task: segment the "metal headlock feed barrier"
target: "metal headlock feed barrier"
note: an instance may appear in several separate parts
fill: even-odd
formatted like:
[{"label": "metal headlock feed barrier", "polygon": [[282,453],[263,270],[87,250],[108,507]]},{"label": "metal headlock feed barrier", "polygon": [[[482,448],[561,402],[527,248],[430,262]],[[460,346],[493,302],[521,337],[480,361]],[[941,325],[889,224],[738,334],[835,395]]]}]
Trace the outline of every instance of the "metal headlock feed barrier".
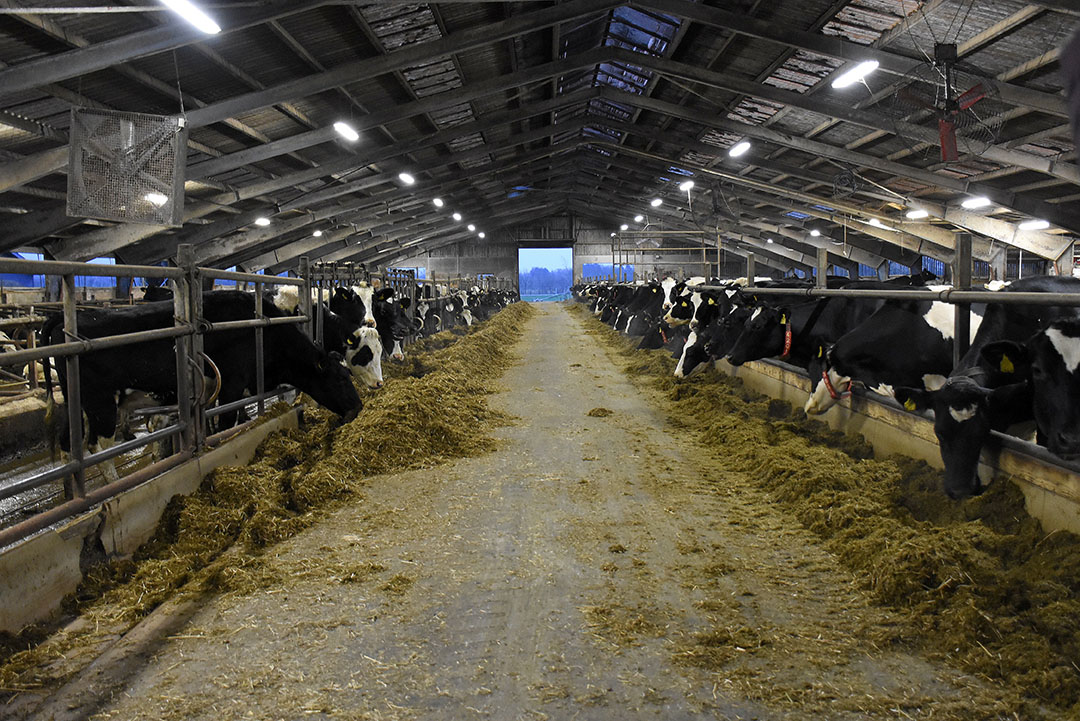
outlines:
[{"label": "metal headlock feed barrier", "polygon": [[[266,400],[284,391],[265,389],[264,328],[280,324],[307,324],[311,314],[268,319],[263,312],[263,290],[268,284],[301,286],[301,299],[310,297],[310,279],[269,276],[200,267],[195,264],[192,245],[180,245],[175,267],[83,264],[74,262],[0,259],[0,273],[60,275],[61,284],[64,342],[0,354],[0,366],[19,366],[52,358],[64,358],[66,374],[65,392],[71,456],[67,462],[0,489],[1,500],[63,479],[65,502],[0,531],[0,547],[24,538],[58,521],[85,510],[145,480],[153,475],[188,460],[234,432],[235,428],[212,437],[207,435],[207,419],[255,403],[258,415],[264,413]],[[170,338],[175,342],[178,405],[146,410],[176,413],[178,421],[167,427],[86,456],[83,447],[83,417],[80,370],[80,354]],[[144,277],[171,281],[174,289],[174,326],[170,327],[87,339],[79,335],[75,275]],[[209,410],[218,393],[207,394],[207,383],[203,371],[207,365],[216,373],[213,361],[203,351],[204,334],[251,328],[255,332],[256,395]],[[212,323],[203,318],[203,279],[229,280],[254,285],[255,317],[246,320]],[[86,488],[86,469],[132,451],[161,441],[173,441],[173,452],[167,459],[91,491]]]}]

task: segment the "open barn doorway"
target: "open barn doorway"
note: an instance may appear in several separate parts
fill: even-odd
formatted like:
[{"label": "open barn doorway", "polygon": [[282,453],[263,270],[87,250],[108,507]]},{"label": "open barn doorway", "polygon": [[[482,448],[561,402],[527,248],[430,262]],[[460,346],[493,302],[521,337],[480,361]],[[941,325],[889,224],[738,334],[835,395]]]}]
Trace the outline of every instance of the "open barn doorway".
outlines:
[{"label": "open barn doorway", "polygon": [[567,247],[559,248],[519,248],[519,286],[522,300],[534,302],[541,301],[559,301],[569,299],[573,273],[573,261],[572,248]]}]

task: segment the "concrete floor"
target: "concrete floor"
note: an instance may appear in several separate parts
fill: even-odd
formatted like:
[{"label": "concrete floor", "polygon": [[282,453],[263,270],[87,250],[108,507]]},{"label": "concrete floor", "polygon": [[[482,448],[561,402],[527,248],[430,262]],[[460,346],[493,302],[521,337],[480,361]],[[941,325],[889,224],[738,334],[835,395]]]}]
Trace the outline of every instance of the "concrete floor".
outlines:
[{"label": "concrete floor", "polygon": [[[984,717],[1004,710],[983,684],[905,650],[877,650],[875,640],[895,635],[896,619],[867,603],[856,584],[798,523],[778,512],[749,480],[724,470],[723,449],[704,449],[666,422],[662,400],[632,383],[603,345],[560,305],[548,305],[530,322],[518,350],[522,361],[508,372],[493,404],[522,418],[519,424],[500,430],[501,450],[429,470],[370,478],[363,502],[342,510],[261,558],[259,572],[275,581],[256,593],[226,595],[209,601],[180,629],[172,632],[95,719],[471,719],[867,719]],[[613,411],[606,418],[586,415],[595,407]]]}]

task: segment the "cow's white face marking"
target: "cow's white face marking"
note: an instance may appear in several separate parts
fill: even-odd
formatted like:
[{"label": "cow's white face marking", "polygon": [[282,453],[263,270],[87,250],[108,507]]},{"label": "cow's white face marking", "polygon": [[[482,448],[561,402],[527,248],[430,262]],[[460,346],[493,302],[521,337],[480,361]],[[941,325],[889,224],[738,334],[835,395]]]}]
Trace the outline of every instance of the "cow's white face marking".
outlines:
[{"label": "cow's white face marking", "polygon": [[685,377],[684,372],[684,365],[688,349],[696,343],[697,337],[695,332],[691,331],[687,338],[674,373],[674,377],[681,378]]},{"label": "cow's white face marking", "polygon": [[629,332],[629,328],[631,323],[636,316],[635,315],[631,315],[627,320],[624,330],[624,332]]},{"label": "cow's white face marking", "polygon": [[391,358],[396,361],[404,361],[405,357],[401,344],[401,340],[394,340],[394,342],[391,354]]},{"label": "cow's white face marking", "polygon": [[947,380],[945,376],[938,374],[924,374],[922,377],[924,388],[929,391],[935,391],[943,387]]},{"label": "cow's white face marking", "polygon": [[953,419],[958,423],[962,423],[969,420],[975,416],[977,412],[977,406],[973,405],[968,407],[960,408],[949,407],[949,412]]},{"label": "cow's white face marking", "polygon": [[[375,328],[364,326],[353,332],[353,344],[346,348],[344,359],[344,365],[360,383],[369,388],[380,388],[383,383],[383,377],[381,363],[383,348],[378,332]],[[370,358],[366,363],[353,365],[353,360],[360,352],[367,356],[370,352]]]},{"label": "cow's white face marking", "polygon": [[272,297],[272,301],[273,305],[283,312],[290,315],[296,312],[299,302],[299,286],[278,286]]},{"label": "cow's white face marking", "polygon": [[730,298],[734,296],[738,291],[734,289],[729,289],[725,291],[725,292],[728,298]]},{"label": "cow's white face marking", "polygon": [[757,308],[755,308],[755,309],[750,317],[751,321],[755,320],[761,313],[763,308],[759,307]]},{"label": "cow's white face marking", "polygon": [[894,390],[892,385],[882,383],[870,389],[874,392],[880,395],[891,397],[894,397]]},{"label": "cow's white face marking", "polygon": [[[839,399],[833,399],[823,379],[819,379],[815,385],[812,393],[804,407],[804,411],[809,415],[814,415],[823,413],[837,403]],[[840,393],[849,388],[852,379],[839,373],[830,367],[827,371],[829,380],[835,390]]]},{"label": "cow's white face marking", "polygon": [[364,325],[375,327],[376,323],[373,313],[373,288],[365,283],[358,286],[353,286],[352,291],[358,295],[365,308],[365,312],[363,321]]},{"label": "cow's white face marking", "polygon": [[467,326],[471,326],[473,319],[472,313],[468,309],[462,310],[462,316]]},{"label": "cow's white face marking", "polygon": [[1050,341],[1052,345],[1062,358],[1067,370],[1071,373],[1075,373],[1080,365],[1080,338],[1065,335],[1062,331],[1056,328],[1049,328],[1045,330],[1045,334]]}]

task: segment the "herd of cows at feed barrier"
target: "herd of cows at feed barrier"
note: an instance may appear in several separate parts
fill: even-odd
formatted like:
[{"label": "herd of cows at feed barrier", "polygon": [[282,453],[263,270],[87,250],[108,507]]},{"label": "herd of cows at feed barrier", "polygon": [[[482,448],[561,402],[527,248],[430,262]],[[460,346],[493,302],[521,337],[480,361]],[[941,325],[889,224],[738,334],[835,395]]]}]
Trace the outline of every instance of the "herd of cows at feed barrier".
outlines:
[{"label": "herd of cows at feed barrier", "polygon": [[[317,326],[314,340],[296,324],[268,324],[264,329],[264,387],[271,389],[287,384],[309,395],[315,402],[348,420],[358,415],[363,405],[353,381],[373,390],[383,386],[382,360],[404,361],[404,341],[481,321],[518,299],[515,292],[474,287],[458,290],[418,283],[415,304],[392,288],[363,284],[312,291],[312,314]],[[84,419],[84,442],[93,451],[109,447],[114,441],[133,438],[129,420],[138,409],[176,405],[177,371],[173,337],[164,337],[132,345],[94,350],[80,355],[78,384]],[[216,387],[215,400],[220,406],[252,396],[257,386],[256,339],[250,328],[203,333],[204,374],[207,384]],[[165,286],[148,287],[143,300],[130,306],[81,308],[76,315],[79,339],[94,339],[174,327],[173,291]],[[219,290],[202,293],[200,323],[207,331],[215,325],[257,318],[255,293],[235,290]],[[262,316],[271,319],[300,314],[300,287],[280,286],[263,294]],[[37,338],[38,347],[66,342],[63,314],[53,313],[42,325]],[[50,404],[56,381],[67,399],[67,365],[58,361],[53,371],[47,358],[43,378]],[[216,419],[219,429],[235,425],[240,409],[224,412]],[[66,429],[59,427],[52,431],[62,450],[70,451]],[[0,353],[12,347],[0,338]],[[67,414],[50,412],[50,416],[63,420]]]},{"label": "herd of cows at feed barrier", "polygon": [[[957,363],[953,363],[954,309],[951,303],[914,296],[910,300],[857,297],[770,297],[754,291],[763,288],[810,288],[813,284],[796,279],[756,279],[755,283],[698,278],[678,282],[674,278],[631,284],[589,283],[573,286],[574,300],[588,304],[594,315],[625,335],[641,337],[639,348],[666,348],[678,361],[674,375],[685,378],[706,364],[724,359],[734,366],[771,357],[804,369],[813,387],[804,409],[810,415],[821,414],[850,394],[856,384],[872,392],[893,397],[909,412],[932,410],[944,468],[944,490],[956,500],[979,493],[978,459],[991,431],[1035,427],[1037,442],[1062,459],[1080,458],[1080,306],[991,302],[999,294],[1025,293],[1080,294],[1080,278],[1042,275],[993,286],[985,291],[988,302],[970,305],[970,346]],[[930,285],[936,278],[926,273],[880,281],[854,281],[840,277],[828,277],[827,288],[875,291],[945,291],[948,286]]]}]

